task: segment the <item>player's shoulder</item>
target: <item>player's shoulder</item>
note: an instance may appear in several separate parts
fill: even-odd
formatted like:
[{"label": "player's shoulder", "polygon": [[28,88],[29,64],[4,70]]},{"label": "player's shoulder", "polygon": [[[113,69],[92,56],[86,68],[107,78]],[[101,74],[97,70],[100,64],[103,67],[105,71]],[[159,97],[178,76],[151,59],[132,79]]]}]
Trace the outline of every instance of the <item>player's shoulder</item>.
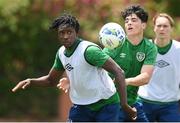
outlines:
[{"label": "player's shoulder", "polygon": [[175,48],[173,49],[177,49],[175,50],[180,53],[180,42],[176,40],[172,40],[172,46]]},{"label": "player's shoulder", "polygon": [[85,40],[82,40],[81,43],[83,45],[92,45],[96,46],[98,45],[93,42]]},{"label": "player's shoulder", "polygon": [[86,47],[85,50],[86,53],[90,53],[89,52],[91,53],[99,51],[102,51],[102,48],[98,45],[93,42],[87,41],[88,40],[83,40],[81,43],[82,48],[83,47]]},{"label": "player's shoulder", "polygon": [[145,38],[144,37],[145,46],[149,47],[147,48],[152,48],[152,47],[156,48],[156,44],[155,46],[153,39]]},{"label": "player's shoulder", "polygon": [[60,46],[57,52],[60,52],[65,50],[65,48],[62,44],[62,46]]},{"label": "player's shoulder", "polygon": [[153,41],[154,40],[149,38],[145,38],[143,39],[146,44],[150,45],[154,45]]},{"label": "player's shoulder", "polygon": [[172,40],[172,41],[175,46],[175,47],[180,48],[180,41],[174,40]]}]

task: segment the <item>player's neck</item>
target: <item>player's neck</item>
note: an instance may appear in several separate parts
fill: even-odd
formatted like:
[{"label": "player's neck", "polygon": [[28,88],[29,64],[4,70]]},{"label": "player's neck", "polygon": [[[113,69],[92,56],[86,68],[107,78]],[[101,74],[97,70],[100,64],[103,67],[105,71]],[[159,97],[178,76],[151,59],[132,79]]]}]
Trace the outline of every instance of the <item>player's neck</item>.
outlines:
[{"label": "player's neck", "polygon": [[132,36],[128,36],[129,41],[134,45],[138,45],[142,40],[143,39],[143,35],[135,35],[137,36],[133,35]]},{"label": "player's neck", "polygon": [[155,40],[154,41],[156,45],[160,47],[164,47],[168,45],[170,43],[171,39],[169,38],[155,38]]}]

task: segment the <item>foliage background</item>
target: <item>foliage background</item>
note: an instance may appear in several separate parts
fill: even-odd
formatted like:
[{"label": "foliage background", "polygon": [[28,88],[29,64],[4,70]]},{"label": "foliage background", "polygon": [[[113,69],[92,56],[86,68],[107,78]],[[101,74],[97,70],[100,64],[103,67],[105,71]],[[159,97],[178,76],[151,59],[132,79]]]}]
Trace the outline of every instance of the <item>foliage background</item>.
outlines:
[{"label": "foliage background", "polygon": [[76,16],[79,20],[81,25],[80,37],[93,42],[98,43],[98,32],[102,25],[111,21],[117,22],[123,25],[123,22],[120,13],[125,7],[131,4],[141,4],[149,13],[149,21],[147,30],[145,32],[145,36],[149,38],[153,38],[152,23],[152,17],[159,12],[167,12],[174,17],[176,24],[174,30],[173,37],[180,40],[180,6],[179,8],[180,2],[179,0],[138,0],[0,0],[0,98],[0,121],[8,120],[12,119],[16,121],[38,121],[59,121],[58,116],[58,97],[60,93],[56,88],[28,88],[27,90],[21,91],[21,90],[16,93],[12,93],[11,89],[16,85],[18,81],[25,79],[28,77],[39,77],[47,74],[53,64],[56,52],[60,45],[56,37],[56,32],[49,31],[48,28],[54,18],[55,18],[65,11],[69,12]]}]

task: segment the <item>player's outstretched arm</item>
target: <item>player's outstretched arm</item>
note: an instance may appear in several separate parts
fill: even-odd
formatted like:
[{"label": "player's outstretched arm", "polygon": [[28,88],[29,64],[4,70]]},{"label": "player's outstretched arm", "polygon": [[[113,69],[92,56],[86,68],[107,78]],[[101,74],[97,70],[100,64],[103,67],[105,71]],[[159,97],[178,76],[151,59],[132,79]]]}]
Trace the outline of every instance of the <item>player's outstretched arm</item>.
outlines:
[{"label": "player's outstretched arm", "polygon": [[15,92],[20,89],[25,89],[31,85],[36,86],[48,86],[46,87],[52,86],[56,86],[58,84],[58,80],[59,80],[64,71],[58,71],[52,68],[49,73],[48,75],[37,78],[30,78],[19,82],[12,90],[12,92]]}]

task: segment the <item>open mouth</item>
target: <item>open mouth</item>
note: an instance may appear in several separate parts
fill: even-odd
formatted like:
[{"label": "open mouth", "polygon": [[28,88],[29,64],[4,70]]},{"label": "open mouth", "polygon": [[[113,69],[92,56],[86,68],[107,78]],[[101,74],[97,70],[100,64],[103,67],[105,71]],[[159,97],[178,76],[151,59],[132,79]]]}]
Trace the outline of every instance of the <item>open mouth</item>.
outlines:
[{"label": "open mouth", "polygon": [[128,30],[132,30],[134,28],[130,27],[129,26]]}]

